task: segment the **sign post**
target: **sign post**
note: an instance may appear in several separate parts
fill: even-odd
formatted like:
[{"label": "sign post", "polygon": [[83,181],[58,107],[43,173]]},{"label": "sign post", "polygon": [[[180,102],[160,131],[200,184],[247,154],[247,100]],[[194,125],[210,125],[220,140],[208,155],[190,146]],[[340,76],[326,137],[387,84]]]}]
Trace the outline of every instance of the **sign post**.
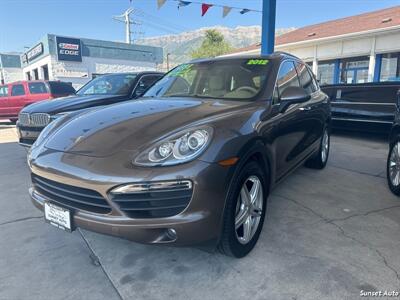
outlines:
[{"label": "sign post", "polygon": [[270,54],[274,52],[275,32],[276,5],[276,0],[263,0],[262,26],[262,35],[261,54],[266,55]]}]

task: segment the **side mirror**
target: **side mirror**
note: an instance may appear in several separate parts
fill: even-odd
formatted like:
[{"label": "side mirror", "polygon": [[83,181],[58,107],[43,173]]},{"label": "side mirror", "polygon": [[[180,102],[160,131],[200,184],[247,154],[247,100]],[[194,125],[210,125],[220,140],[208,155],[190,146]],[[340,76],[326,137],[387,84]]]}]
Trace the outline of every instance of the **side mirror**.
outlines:
[{"label": "side mirror", "polygon": [[306,92],[306,90],[300,87],[291,86],[291,87],[286,88],[283,92],[280,98],[280,112],[284,112],[288,109],[290,105],[305,102],[311,99],[311,95]]}]

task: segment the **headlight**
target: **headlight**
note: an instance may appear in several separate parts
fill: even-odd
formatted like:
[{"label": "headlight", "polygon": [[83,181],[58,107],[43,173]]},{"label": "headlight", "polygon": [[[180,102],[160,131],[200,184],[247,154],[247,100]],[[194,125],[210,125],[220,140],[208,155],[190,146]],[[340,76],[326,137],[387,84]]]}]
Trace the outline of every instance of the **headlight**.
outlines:
[{"label": "headlight", "polygon": [[158,143],[154,146],[144,151],[135,159],[134,164],[142,166],[163,166],[174,165],[190,161],[198,157],[206,148],[210,142],[212,137],[212,128],[207,126],[186,130],[165,139]]}]

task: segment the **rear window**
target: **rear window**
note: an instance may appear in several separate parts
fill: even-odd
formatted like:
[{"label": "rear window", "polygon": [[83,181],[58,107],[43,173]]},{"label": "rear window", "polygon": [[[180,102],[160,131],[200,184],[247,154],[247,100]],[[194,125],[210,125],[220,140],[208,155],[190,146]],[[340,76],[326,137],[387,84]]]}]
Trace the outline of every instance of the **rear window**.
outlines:
[{"label": "rear window", "polygon": [[50,90],[51,90],[51,94],[56,95],[66,95],[75,94],[76,92],[72,85],[68,83],[62,82],[49,82]]},{"label": "rear window", "polygon": [[48,93],[48,91],[46,87],[45,83],[41,82],[32,82],[27,84],[29,88],[30,94],[44,94]]},{"label": "rear window", "polygon": [[8,96],[8,87],[6,86],[0,86],[0,97],[4,97]]}]

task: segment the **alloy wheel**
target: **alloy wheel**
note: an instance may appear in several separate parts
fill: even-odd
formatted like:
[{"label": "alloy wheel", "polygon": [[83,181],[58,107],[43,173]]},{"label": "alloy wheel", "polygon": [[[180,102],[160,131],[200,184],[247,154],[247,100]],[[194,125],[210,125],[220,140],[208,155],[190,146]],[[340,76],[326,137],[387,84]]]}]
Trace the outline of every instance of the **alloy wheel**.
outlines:
[{"label": "alloy wheel", "polygon": [[322,141],[321,157],[323,164],[327,160],[329,149],[329,136],[328,131],[329,130],[325,129]]},{"label": "alloy wheel", "polygon": [[262,214],[263,206],[263,187],[260,179],[256,176],[249,176],[245,181],[240,191],[237,202],[235,220],[235,231],[237,240],[242,244],[246,244],[250,242],[257,230],[259,225]]},{"label": "alloy wheel", "polygon": [[390,182],[391,180],[392,185],[396,187],[400,185],[400,142],[397,142],[392,148],[392,149],[389,160],[389,172]]}]

